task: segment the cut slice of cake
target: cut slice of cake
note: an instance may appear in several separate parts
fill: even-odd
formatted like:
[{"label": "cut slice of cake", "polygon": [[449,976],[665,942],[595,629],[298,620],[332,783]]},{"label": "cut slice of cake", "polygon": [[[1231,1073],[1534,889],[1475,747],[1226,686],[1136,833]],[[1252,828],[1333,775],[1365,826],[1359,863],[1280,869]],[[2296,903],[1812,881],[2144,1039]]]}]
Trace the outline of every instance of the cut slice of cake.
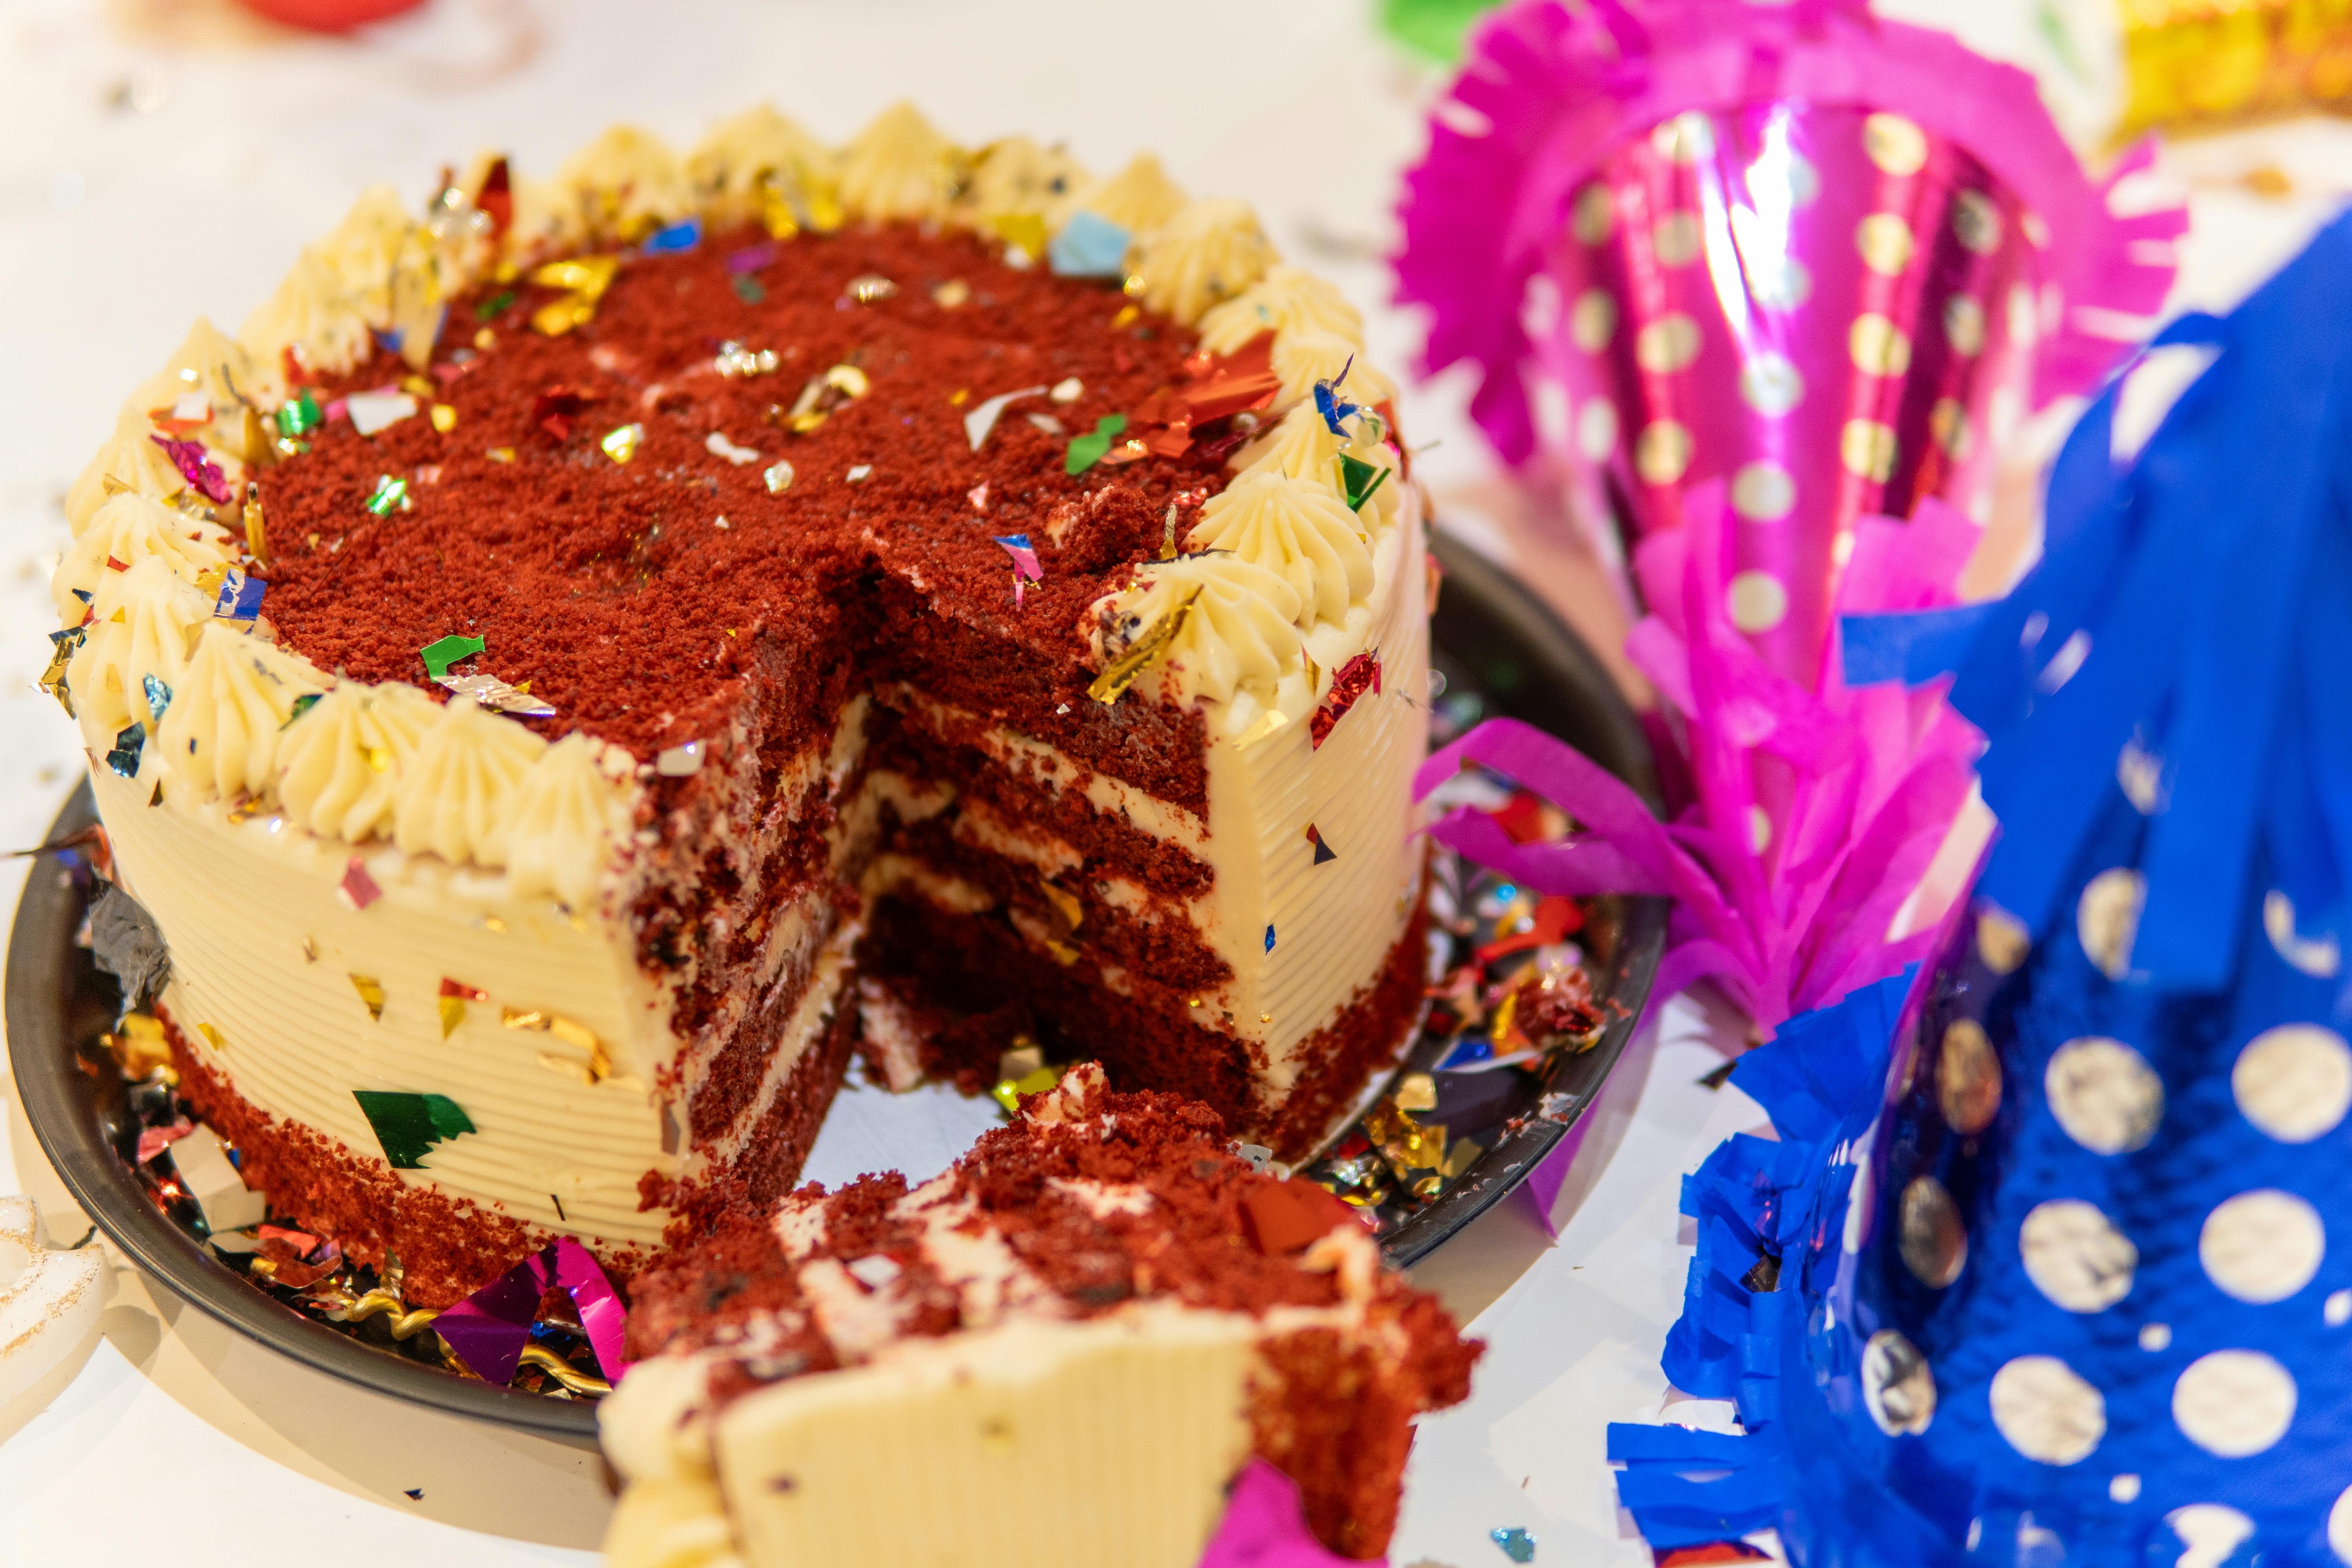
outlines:
[{"label": "cut slice of cake", "polygon": [[449,1302],[561,1235],[579,1237],[620,1277],[732,1212],[762,1212],[789,1188],[855,1048],[895,1084],[938,1073],[977,1084],[1009,1047],[1101,1062],[1116,1085],[1185,1093],[1288,1158],[1310,1148],[1402,1045],[1422,997],[1421,865],[1409,781],[1424,748],[1427,656],[1422,516],[1354,311],[1325,283],[1280,264],[1244,206],[1184,198],[1148,159],[1105,181],[1024,142],[965,153],[903,109],[835,152],[770,112],[730,121],[685,161],[640,132],[609,132],[543,184],[486,157],[416,216],[371,193],[233,341],[200,323],[72,490],[53,687],[80,718],[120,873],[170,942],[166,1017],[187,1092],[278,1207],[368,1262],[396,1253],[417,1302]]},{"label": "cut slice of cake", "polygon": [[986,1134],[950,1172],[910,1190],[897,1175],[793,1193],[772,1220],[743,1218],[638,1277],[630,1334],[637,1360],[599,1414],[604,1446],[625,1485],[606,1545],[614,1568],[740,1558],[753,1568],[956,1564],[960,1568],[1192,1568],[1223,1512],[1226,1487],[1254,1454],[1298,1484],[1308,1525],[1335,1552],[1371,1558],[1387,1546],[1414,1417],[1462,1400],[1477,1352],[1434,1301],[1381,1268],[1376,1245],[1352,1211],[1313,1184],[1262,1173],[1233,1152],[1214,1112],[1168,1095],[1113,1093],[1091,1063],[1028,1101],[1014,1125]]}]

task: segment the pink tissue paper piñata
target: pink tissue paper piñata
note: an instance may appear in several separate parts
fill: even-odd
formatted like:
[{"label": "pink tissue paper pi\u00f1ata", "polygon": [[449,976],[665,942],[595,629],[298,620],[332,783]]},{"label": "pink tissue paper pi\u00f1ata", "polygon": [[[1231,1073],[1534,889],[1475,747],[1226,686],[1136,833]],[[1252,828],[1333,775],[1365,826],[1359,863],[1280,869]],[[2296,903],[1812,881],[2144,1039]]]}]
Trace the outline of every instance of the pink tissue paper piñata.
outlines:
[{"label": "pink tissue paper pi\u00f1ata", "polygon": [[1200,1562],[1199,1568],[1383,1568],[1384,1559],[1365,1563],[1341,1556],[1322,1546],[1306,1523],[1298,1489],[1286,1475],[1264,1459],[1253,1458],[1234,1480],[1224,1517]]}]

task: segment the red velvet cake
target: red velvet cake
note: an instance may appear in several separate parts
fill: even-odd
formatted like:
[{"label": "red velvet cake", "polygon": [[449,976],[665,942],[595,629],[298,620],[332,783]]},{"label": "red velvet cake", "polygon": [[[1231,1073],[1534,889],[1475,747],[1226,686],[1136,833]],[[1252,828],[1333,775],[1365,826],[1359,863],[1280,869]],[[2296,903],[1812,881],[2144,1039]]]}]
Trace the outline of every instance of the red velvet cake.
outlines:
[{"label": "red velvet cake", "polygon": [[172,973],[160,999],[187,1092],[277,1207],[371,1262],[397,1254],[416,1302],[450,1302],[560,1235],[579,1237],[619,1276],[735,1215],[764,1215],[791,1185],[855,1049],[895,1087],[929,1074],[983,1088],[1009,1048],[1100,1062],[1116,1087],[1181,1093],[1286,1158],[1307,1152],[1395,1054],[1421,999],[1421,867],[1409,788],[1425,738],[1426,608],[1420,511],[1355,312],[1327,285],[1279,262],[1245,206],[1185,198],[1147,158],[1102,181],[1020,138],[966,153],[902,108],[836,152],[768,110],[729,121],[683,161],[641,132],[616,130],[539,184],[486,157],[415,216],[373,192],[232,341],[204,324],[131,405],[68,502],[78,540],[58,573],[58,690],[81,720],[120,875],[167,938]]},{"label": "red velvet cake", "polygon": [[1253,1455],[1297,1483],[1309,1528],[1332,1550],[1361,1559],[1386,1549],[1414,1417],[1464,1399],[1475,1354],[1438,1304],[1380,1268],[1376,1246],[1351,1211],[1312,1184],[1262,1173],[1231,1152],[1215,1113],[1171,1096],[1112,1094],[1091,1065],[1078,1068],[937,1179],[912,1189],[895,1174],[793,1194],[772,1220],[740,1219],[638,1277],[630,1340],[640,1359],[600,1413],[606,1447],[626,1485],[606,1546],[614,1568],[722,1560],[807,1568],[855,1563],[1191,1568],[1223,1510],[1224,1486]]}]

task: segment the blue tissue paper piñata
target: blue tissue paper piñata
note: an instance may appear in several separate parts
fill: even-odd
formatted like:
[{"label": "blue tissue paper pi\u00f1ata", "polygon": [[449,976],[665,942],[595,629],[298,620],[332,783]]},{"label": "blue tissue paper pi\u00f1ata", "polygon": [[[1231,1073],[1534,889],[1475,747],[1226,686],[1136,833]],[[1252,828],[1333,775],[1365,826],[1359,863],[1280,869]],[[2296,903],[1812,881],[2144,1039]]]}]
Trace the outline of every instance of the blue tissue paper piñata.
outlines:
[{"label": "blue tissue paper pi\u00f1ata", "polygon": [[2002,826],[1979,883],[1931,967],[1790,1023],[1734,1075],[1771,1113],[1783,1140],[1734,1139],[1686,1186],[1700,1247],[1664,1366],[1680,1388],[1738,1400],[1745,1436],[1621,1425],[1611,1431],[1622,1499],[1661,1550],[1771,1530],[1804,1568],[2352,1566],[2352,1008],[2342,962],[2352,889],[2352,217],[2338,222],[2227,320],[2184,318],[2157,342],[2209,345],[2216,354],[2127,468],[2112,459],[2113,385],[2082,419],[2052,476],[2043,561],[1965,636],[1884,625],[1848,639],[1915,679],[1925,647],[1958,652],[1952,702],[1987,733],[1983,793]]}]

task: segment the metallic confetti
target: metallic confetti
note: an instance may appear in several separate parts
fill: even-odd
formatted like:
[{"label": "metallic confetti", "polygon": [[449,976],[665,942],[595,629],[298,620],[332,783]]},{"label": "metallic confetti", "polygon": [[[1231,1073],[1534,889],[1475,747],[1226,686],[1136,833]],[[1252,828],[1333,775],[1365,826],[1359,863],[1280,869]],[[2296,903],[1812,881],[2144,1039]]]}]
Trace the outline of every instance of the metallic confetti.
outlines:
[{"label": "metallic confetti", "polygon": [[728,340],[721,342],[714,361],[714,367],[722,377],[745,377],[774,373],[780,363],[780,358],[773,350],[753,351],[739,341]]},{"label": "metallic confetti", "polygon": [[320,701],[322,694],[311,692],[302,694],[295,698],[289,708],[289,717],[280,727],[281,731],[299,719]]},{"label": "metallic confetti", "polygon": [[1042,1067],[1017,1080],[1008,1079],[1001,1079],[991,1090],[992,1095],[1010,1115],[1018,1115],[1020,1098],[1026,1095],[1043,1093],[1055,1088],[1059,1082],[1062,1075],[1060,1069],[1051,1067]]},{"label": "metallic confetti", "polygon": [[1197,589],[1167,612],[1156,625],[1129,646],[1125,652],[1110,662],[1088,687],[1088,697],[1106,705],[1117,703],[1149,665],[1162,655],[1179,636],[1202,590]]},{"label": "metallic confetti", "polygon": [[845,287],[844,292],[849,298],[862,304],[868,304],[893,298],[898,291],[898,285],[887,277],[868,273],[853,278]]},{"label": "metallic confetti", "polygon": [[1360,510],[1379,489],[1391,471],[1342,453],[1337,457],[1340,468],[1347,504],[1351,510]]},{"label": "metallic confetti", "polygon": [[491,321],[513,304],[519,296],[515,289],[508,289],[475,305],[475,313],[478,321],[485,322]]},{"label": "metallic confetti", "polygon": [[703,237],[701,220],[697,217],[690,217],[677,224],[657,230],[644,240],[640,247],[646,254],[674,254],[692,250],[699,245]]},{"label": "metallic confetti", "polygon": [[135,777],[139,771],[145,738],[145,728],[135,721],[118,732],[105,760],[109,766],[118,775],[127,778]]},{"label": "metallic confetti", "polygon": [[478,636],[449,634],[419,649],[419,653],[429,678],[438,682],[446,675],[451,666],[486,651],[486,639]]},{"label": "metallic confetti", "polygon": [[1531,1563],[1535,1554],[1536,1538],[1523,1528],[1497,1528],[1489,1532],[1490,1538],[1514,1563],[1524,1564]]},{"label": "metallic confetti", "polygon": [[444,976],[440,981],[437,998],[437,1007],[443,1038],[447,1039],[465,1020],[467,1002],[485,1002],[488,1000],[488,993]]},{"label": "metallic confetti", "polygon": [[1117,278],[1121,276],[1132,237],[1127,229],[1090,211],[1081,209],[1071,214],[1060,232],[1054,237],[1047,252],[1051,270],[1059,276],[1085,278]]},{"label": "metallic confetti", "polygon": [[437,683],[457,695],[468,697],[484,708],[521,717],[551,717],[557,710],[543,700],[530,694],[525,686],[515,686],[488,673],[465,676],[445,675],[436,678]]},{"label": "metallic confetti", "polygon": [[1012,560],[1014,574],[1013,593],[1016,605],[1022,603],[1024,589],[1027,582],[1043,580],[1042,567],[1026,532],[1004,536],[993,536],[993,541],[1005,550]]},{"label": "metallic confetti", "polygon": [[757,279],[749,275],[737,275],[730,279],[730,288],[740,300],[748,304],[758,304],[763,302],[766,297],[766,290]]},{"label": "metallic confetti", "polygon": [[87,627],[76,626],[49,634],[52,644],[52,656],[38,681],[40,688],[57,699],[70,718],[75,712],[68,680],[68,671],[72,658],[87,637]]},{"label": "metallic confetti", "polygon": [[626,463],[632,459],[645,436],[645,426],[634,423],[617,427],[606,433],[598,442],[601,448],[614,463]]},{"label": "metallic confetti", "polygon": [[380,981],[373,977],[351,973],[348,976],[373,1019],[380,1022],[386,1001],[386,994]]},{"label": "metallic confetti", "polygon": [[170,956],[162,931],[145,909],[112,881],[103,881],[89,912],[90,948],[96,966],[116,978],[127,1008],[139,1009],[161,991],[170,974]]},{"label": "metallic confetti", "polygon": [[1114,440],[1127,427],[1127,416],[1121,414],[1110,414],[1098,419],[1093,432],[1073,438],[1067,449],[1065,465],[1066,475],[1075,477],[1087,471],[1108,454]]},{"label": "metallic confetti", "polygon": [[862,483],[870,478],[874,470],[872,465],[862,464],[854,466],[848,469],[845,477],[847,483]]},{"label": "metallic confetti", "polygon": [[160,722],[173,698],[172,689],[162,679],[151,672],[142,677],[142,689],[148,710],[151,722]]},{"label": "metallic confetti", "polygon": [[957,309],[969,302],[972,293],[970,286],[963,279],[954,279],[940,284],[931,292],[932,300],[941,309],[950,310]]},{"label": "metallic confetti", "polygon": [[1363,411],[1361,405],[1345,398],[1339,391],[1352,367],[1351,354],[1337,377],[1316,383],[1313,391],[1316,406],[1330,434],[1345,438],[1348,434],[1343,422]]},{"label": "metallic confetti", "polygon": [[440,1142],[478,1131],[465,1112],[455,1101],[441,1094],[353,1090],[353,1096],[377,1138],[389,1164],[397,1169],[420,1169],[423,1157]]},{"label": "metallic confetti", "polygon": [[540,307],[531,316],[533,327],[547,336],[560,335],[593,320],[599,301],[617,273],[619,263],[615,257],[603,256],[577,258],[542,265],[529,275],[534,285],[568,290],[564,298]]},{"label": "metallic confetti", "polygon": [[268,585],[259,579],[251,577],[241,569],[231,567],[223,574],[213,612],[216,618],[249,622],[257,619]]},{"label": "metallic confetti", "polygon": [[457,422],[457,412],[452,405],[436,402],[432,405],[429,411],[430,423],[436,431],[445,434],[451,432]]},{"label": "metallic confetti", "polygon": [[1275,925],[1270,922],[1265,929],[1264,936],[1264,951],[1270,953],[1275,948],[1276,942],[1276,934]]},{"label": "metallic confetti", "polygon": [[1053,385],[1048,395],[1051,401],[1065,405],[1074,402],[1084,394],[1084,384],[1078,377],[1070,376]]},{"label": "metallic confetti", "polygon": [[385,475],[379,477],[373,490],[363,504],[366,510],[380,518],[395,510],[406,510],[411,508],[406,479]]},{"label": "metallic confetti", "polygon": [[1329,847],[1316,826],[1310,823],[1305,830],[1305,836],[1313,847],[1313,857],[1311,864],[1318,866],[1338,859],[1336,852]]},{"label": "metallic confetti", "polygon": [[724,265],[730,273],[743,275],[758,271],[773,263],[782,254],[782,247],[770,240],[729,253]]},{"label": "metallic confetti", "polygon": [[114,1031],[102,1037],[106,1047],[127,1080],[142,1081],[160,1072],[169,1075],[166,1081],[177,1082],[168,1037],[160,1020],[143,1012],[126,1012]]},{"label": "metallic confetti", "polygon": [[233,495],[223,469],[211,459],[200,443],[153,436],[149,438],[165,452],[186,482],[206,499],[217,503],[229,502]]},{"label": "metallic confetti", "polygon": [[981,403],[964,416],[964,426],[971,449],[980,450],[1008,405],[1022,398],[1046,395],[1049,388],[1041,384],[998,395]]},{"label": "metallic confetti", "polygon": [[[265,568],[268,565],[265,519],[257,483],[248,480],[240,514],[247,551],[257,565]],[[258,604],[258,593],[254,603]]]},{"label": "metallic confetti", "polygon": [[577,1240],[562,1237],[438,1316],[433,1328],[470,1371],[497,1386],[509,1383],[526,1358],[540,1302],[551,1289],[568,1294],[599,1366],[608,1380],[618,1379],[628,1366],[625,1350],[626,1312],[612,1285],[591,1254]]},{"label": "metallic confetti", "polygon": [[690,776],[699,771],[705,759],[705,746],[703,742],[697,740],[663,749],[656,755],[655,769],[660,776],[676,777]]},{"label": "metallic confetti", "polygon": [[503,1008],[500,1021],[507,1029],[545,1033],[585,1053],[584,1061],[544,1051],[537,1058],[541,1067],[579,1077],[583,1082],[593,1086],[612,1076],[613,1067],[605,1047],[591,1030],[571,1019],[541,1009]]},{"label": "metallic confetti", "polygon": [[1196,427],[1232,415],[1268,407],[1280,390],[1280,379],[1270,367],[1274,333],[1264,331],[1227,357],[1201,353],[1184,361],[1185,382],[1179,394],[1190,412],[1190,424]]},{"label": "metallic confetti", "polygon": [[789,461],[781,459],[763,471],[762,478],[766,488],[771,494],[781,494],[790,487],[795,477],[793,467]]},{"label": "metallic confetti", "polygon": [[1318,750],[1332,730],[1367,690],[1376,694],[1381,691],[1381,668],[1377,652],[1358,654],[1335,671],[1329,691],[1312,717],[1310,728],[1312,748]]},{"label": "metallic confetti", "polygon": [[351,393],[343,400],[344,410],[357,433],[365,437],[415,416],[419,406],[416,397],[404,392]]},{"label": "metallic confetti", "polygon": [[364,910],[383,897],[382,890],[370,873],[362,858],[355,854],[348,860],[345,872],[337,888],[337,897],[347,908],[356,910]]}]

